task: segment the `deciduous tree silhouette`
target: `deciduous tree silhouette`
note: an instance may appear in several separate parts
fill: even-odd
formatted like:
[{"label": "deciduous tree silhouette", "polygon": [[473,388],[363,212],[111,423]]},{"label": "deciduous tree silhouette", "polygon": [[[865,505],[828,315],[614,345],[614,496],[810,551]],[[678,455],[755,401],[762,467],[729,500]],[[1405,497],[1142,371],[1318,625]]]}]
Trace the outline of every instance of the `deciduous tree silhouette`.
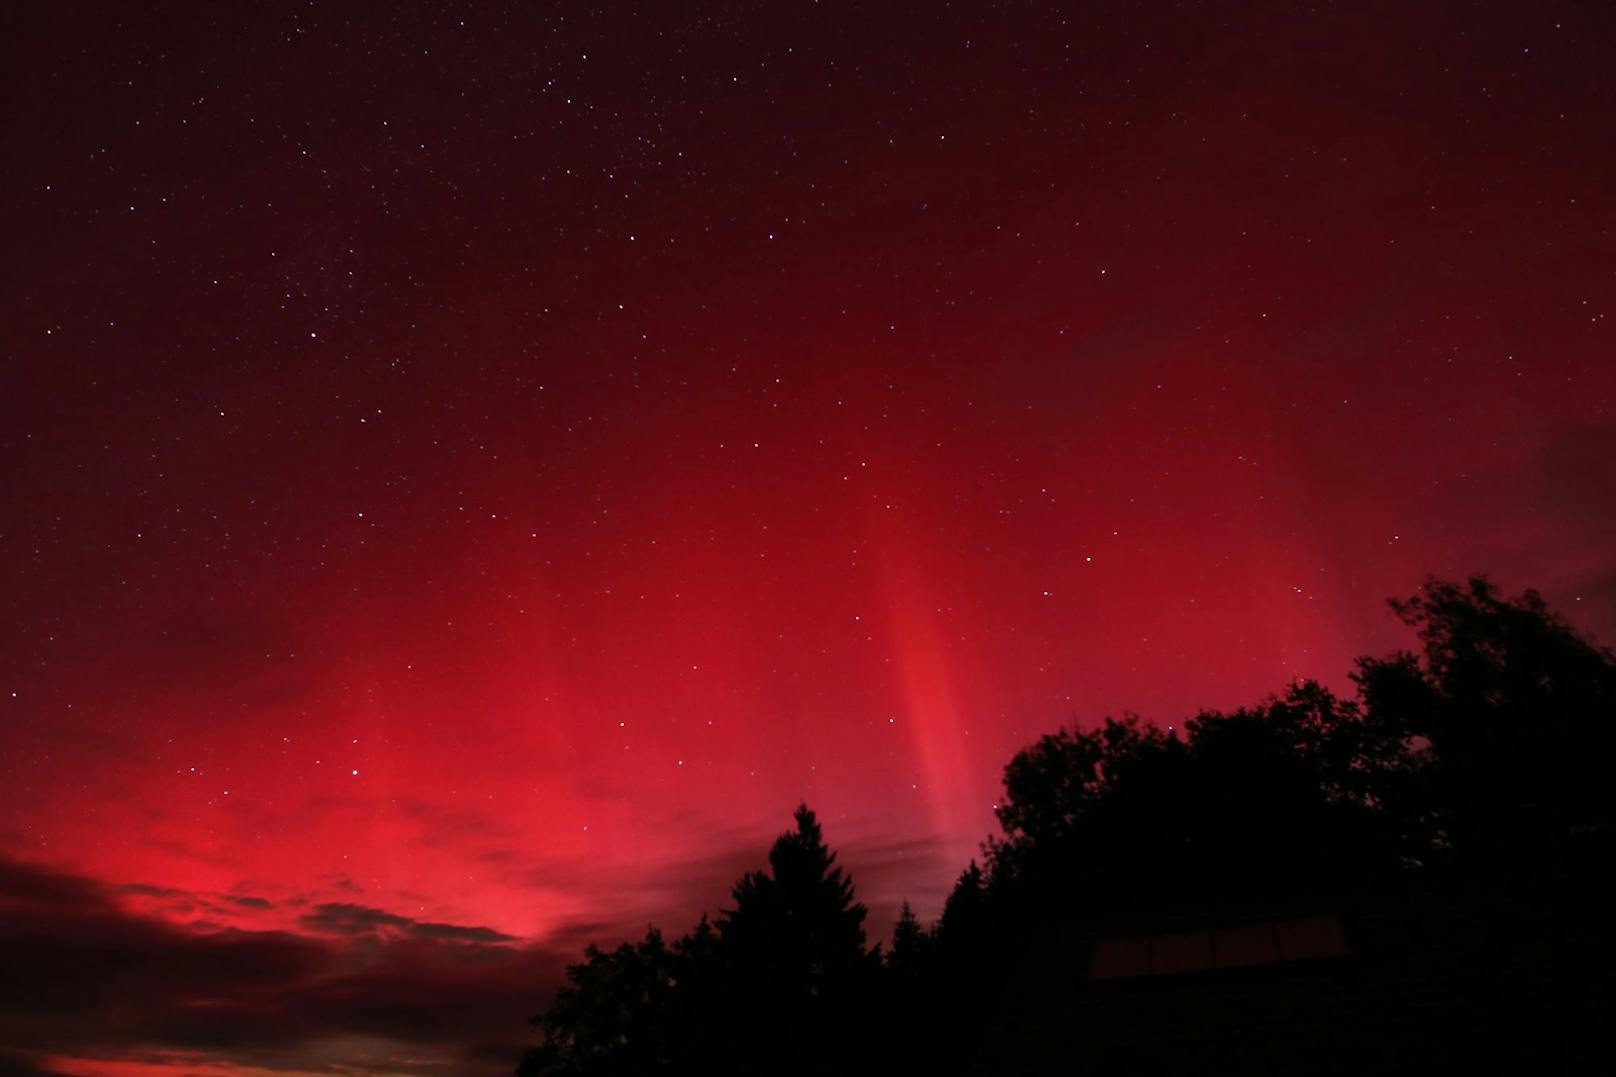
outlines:
[{"label": "deciduous tree silhouette", "polygon": [[[1574,833],[1609,829],[1616,786],[1604,776],[1616,742],[1616,658],[1577,633],[1533,592],[1505,600],[1483,576],[1460,585],[1429,579],[1420,594],[1391,607],[1420,636],[1421,651],[1357,661],[1358,700],[1342,700],[1317,683],[1298,684],[1250,709],[1198,715],[1179,730],[1144,727],[1134,718],[1047,735],[1010,761],[999,817],[1004,836],[986,842],[987,871],[963,874],[946,905],[935,958],[940,970],[970,969],[954,996],[1003,977],[1003,958],[1023,943],[1022,926],[1043,917],[1149,901],[1201,900],[1350,880],[1375,872],[1412,869],[1445,856],[1504,857],[1539,851]],[[926,1034],[945,1038],[975,1027],[955,1013]],[[978,997],[974,1011],[991,1010],[991,1001]]]},{"label": "deciduous tree silhouette", "polygon": [[1533,591],[1505,600],[1486,577],[1474,577],[1462,585],[1430,578],[1414,597],[1390,603],[1397,615],[1419,634],[1421,649],[1381,659],[1360,659],[1355,678],[1370,714],[1416,749],[1424,748],[1429,809],[1437,822],[1441,846],[1460,856],[1511,855],[1535,844],[1558,840],[1575,830],[1609,828],[1616,786],[1607,776],[1616,742],[1616,656],[1582,637]]},{"label": "deciduous tree silhouette", "polygon": [[1420,638],[1420,650],[1356,662],[1357,699],[1341,699],[1318,683],[1298,683],[1248,709],[1200,714],[1178,728],[1149,726],[1134,717],[1047,734],[1009,761],[997,816],[1002,830],[958,878],[935,928],[925,928],[905,902],[886,961],[865,943],[865,911],[806,805],[769,852],[769,870],[746,873],[733,888],[734,907],[667,947],[653,928],[639,944],[587,952],[542,1020],[547,1042],[529,1053],[519,1074],[961,1072],[1029,924],[1151,902],[1215,901],[1349,882],[1373,873],[1411,871],[1440,858],[1505,859],[1609,828],[1616,787],[1606,776],[1616,745],[1616,657],[1580,636],[1533,592],[1508,600],[1480,576],[1461,585],[1429,579],[1420,593],[1391,607]]},{"label": "deciduous tree silhouette", "polygon": [[629,1074],[655,1071],[668,1065],[678,1045],[675,992],[677,986],[676,955],[668,950],[659,931],[653,927],[639,944],[625,943],[608,952],[591,945],[585,949],[585,961],[567,968],[568,985],[559,991],[554,1006],[535,1023],[542,1023],[546,1039],[543,1045],[529,1051],[517,1072],[525,1077],[543,1074]]},{"label": "deciduous tree silhouette", "polygon": [[1108,720],[1096,730],[1061,730],[1018,754],[1005,770],[1005,795],[997,815],[1006,836],[989,844],[989,894],[1044,905],[1054,902],[1075,910],[1170,897],[1234,895],[1267,885],[1281,873],[1293,883],[1358,872],[1397,862],[1377,792],[1399,769],[1398,755],[1369,729],[1361,709],[1314,684],[1302,684],[1251,709],[1200,714],[1178,730],[1143,726],[1136,718]]}]

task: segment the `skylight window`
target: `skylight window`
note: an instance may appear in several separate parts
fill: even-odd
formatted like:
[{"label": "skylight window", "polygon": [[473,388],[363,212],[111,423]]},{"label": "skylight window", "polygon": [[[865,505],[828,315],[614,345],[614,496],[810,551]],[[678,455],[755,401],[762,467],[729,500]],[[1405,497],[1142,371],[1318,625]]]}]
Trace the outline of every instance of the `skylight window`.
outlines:
[{"label": "skylight window", "polygon": [[1252,924],[1226,926],[1199,930],[1097,940],[1089,966],[1088,979],[1100,980],[1183,973],[1272,964],[1344,956],[1350,952],[1338,915],[1318,915]]}]

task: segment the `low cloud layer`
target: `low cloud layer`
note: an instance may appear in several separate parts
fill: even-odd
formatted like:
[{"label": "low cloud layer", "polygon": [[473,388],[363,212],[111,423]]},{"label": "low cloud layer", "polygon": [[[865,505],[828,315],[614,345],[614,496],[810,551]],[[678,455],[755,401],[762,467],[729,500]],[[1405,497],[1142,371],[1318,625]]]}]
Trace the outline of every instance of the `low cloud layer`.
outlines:
[{"label": "low cloud layer", "polygon": [[[376,1072],[430,1073],[504,1070],[520,1052],[525,1018],[543,1007],[576,947],[569,937],[535,948],[487,927],[424,922],[366,906],[332,903],[316,905],[303,918],[304,931],[199,930],[130,911],[115,887],[17,860],[0,860],[0,1075],[53,1072],[51,1059],[127,1058],[178,1051],[289,1072],[352,1072],[354,1039],[374,1040]],[[328,1044],[345,1040],[343,1060],[326,1062]],[[387,1045],[409,1046],[388,1058]]]},{"label": "low cloud layer", "polygon": [[[0,1076],[99,1073],[98,1060],[137,1061],[185,1074],[330,1073],[423,1074],[508,1073],[526,1043],[526,1020],[545,1007],[586,942],[609,946],[643,932],[648,912],[672,936],[687,930],[703,909],[713,915],[739,873],[765,865],[769,836],[734,834],[733,845],[706,857],[661,865],[646,878],[617,877],[598,917],[560,924],[538,945],[487,926],[425,920],[354,900],[319,900],[358,891],[333,884],[317,895],[209,894],[142,884],[116,885],[0,854]],[[870,934],[879,938],[890,926],[903,885],[918,869],[943,881],[948,873],[941,851],[930,843],[897,843],[850,835],[842,858],[871,907]],[[536,889],[575,884],[565,862],[509,867],[531,875]],[[259,926],[295,909],[278,930]],[[637,884],[640,904],[623,896]]]}]

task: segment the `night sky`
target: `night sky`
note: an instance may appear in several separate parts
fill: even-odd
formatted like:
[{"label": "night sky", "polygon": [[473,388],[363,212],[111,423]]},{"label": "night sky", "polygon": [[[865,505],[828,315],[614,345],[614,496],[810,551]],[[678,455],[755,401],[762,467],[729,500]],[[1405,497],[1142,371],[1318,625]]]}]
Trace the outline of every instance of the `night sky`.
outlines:
[{"label": "night sky", "polygon": [[1345,690],[1352,657],[1410,643],[1382,603],[1425,577],[1487,571],[1510,593],[1532,585],[1601,641],[1616,637],[1615,14],[1607,4],[903,4],[776,1],[764,4],[281,5],[12,3],[4,8],[0,421],[0,963],[0,1072],[86,1075],[508,1072],[567,960],[658,923],[676,933],[719,906],[806,799],[885,933],[904,895],[928,918],[984,836],[1005,761],[1040,733],[1130,710],[1165,724],[1314,678]]}]

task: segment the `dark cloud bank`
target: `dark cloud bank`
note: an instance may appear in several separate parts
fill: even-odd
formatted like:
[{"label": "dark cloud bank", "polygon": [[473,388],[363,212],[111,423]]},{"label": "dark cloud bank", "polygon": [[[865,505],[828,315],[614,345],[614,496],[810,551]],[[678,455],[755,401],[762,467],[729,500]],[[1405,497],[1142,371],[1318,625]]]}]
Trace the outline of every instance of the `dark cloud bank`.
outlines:
[{"label": "dark cloud bank", "polygon": [[[487,927],[420,920],[354,901],[284,902],[301,908],[296,932],[217,927],[224,904],[260,912],[272,903],[250,895],[204,895],[142,884],[112,885],[0,854],[0,1076],[52,1074],[50,1058],[214,1061],[304,1072],[507,1074],[525,1046],[526,1019],[547,1006],[565,970],[589,941],[609,947],[644,930],[645,923],[608,900],[620,915],[567,923],[537,945]],[[671,935],[683,931],[745,869],[762,866],[764,842],[749,835],[718,855],[657,870],[658,921]],[[942,881],[947,872],[939,849],[929,843],[853,842],[843,851],[871,910],[870,931],[879,937],[896,915],[898,868],[923,863]],[[526,868],[537,884],[566,880],[565,864]],[[152,903],[155,912],[138,912],[126,903],[130,896]],[[617,880],[645,891],[648,880]]]},{"label": "dark cloud bank", "polygon": [[[48,1056],[139,1058],[180,1051],[272,1068],[322,1069],[320,1042],[336,1038],[369,1037],[397,1047],[396,1058],[373,1058],[377,1070],[397,1072],[504,1072],[520,1052],[525,1018],[545,1005],[566,961],[574,959],[581,942],[567,932],[543,946],[528,946],[491,928],[424,922],[358,904],[321,903],[301,918],[305,932],[198,930],[130,912],[113,889],[95,881],[0,856],[0,1077],[51,1072]],[[352,1072],[353,1056],[346,1050],[345,1064],[330,1071]]]}]

